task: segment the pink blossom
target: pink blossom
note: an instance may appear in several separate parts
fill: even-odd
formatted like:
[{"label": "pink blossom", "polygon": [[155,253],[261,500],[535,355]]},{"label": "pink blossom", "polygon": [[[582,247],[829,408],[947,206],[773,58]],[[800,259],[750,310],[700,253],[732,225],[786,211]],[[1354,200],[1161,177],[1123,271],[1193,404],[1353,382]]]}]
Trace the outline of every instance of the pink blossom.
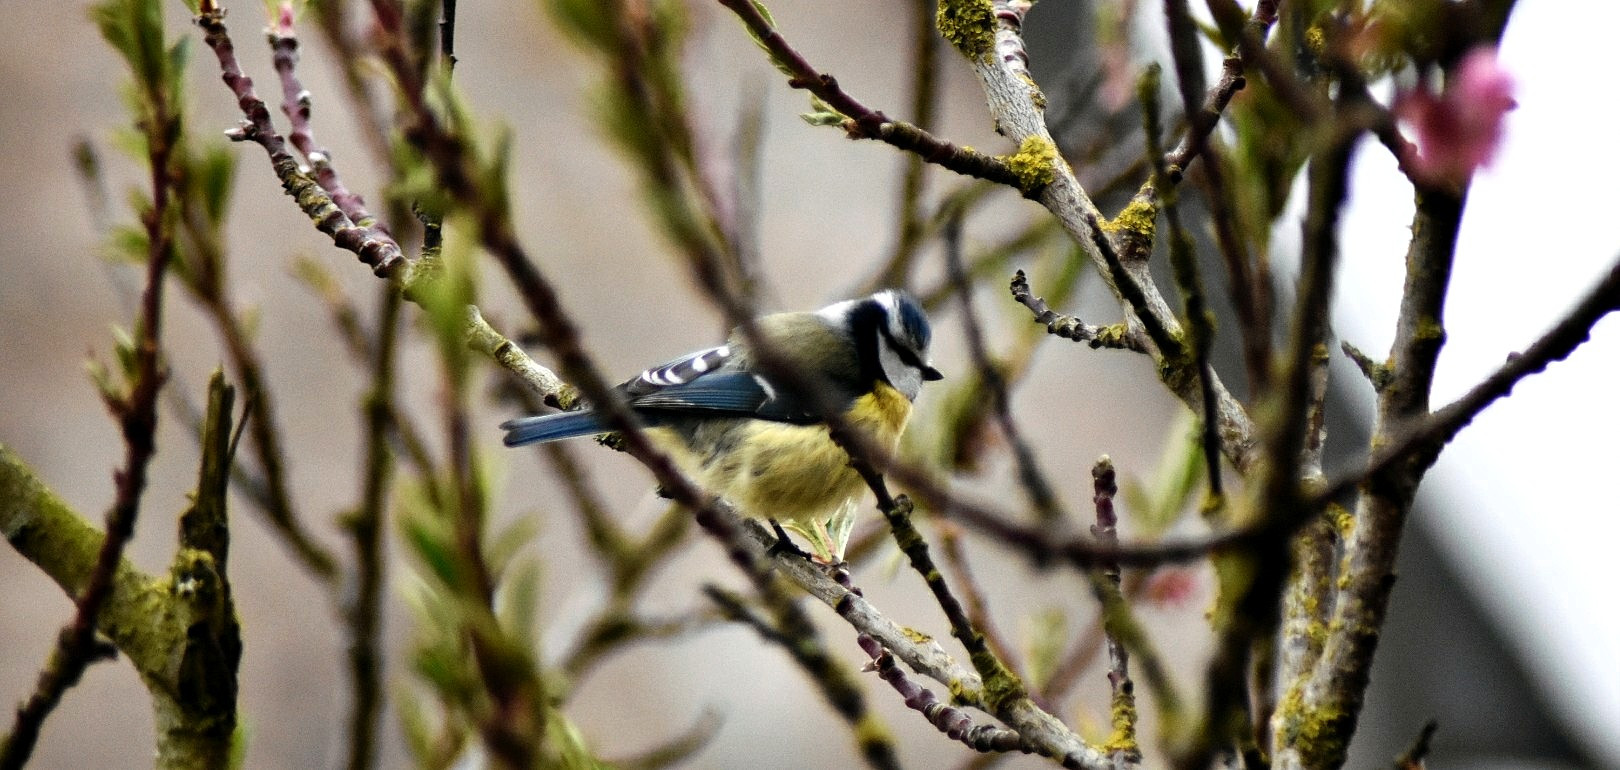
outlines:
[{"label": "pink blossom", "polygon": [[1396,117],[1410,127],[1416,136],[1416,148],[1408,147],[1403,162],[1416,177],[1425,182],[1462,184],[1478,168],[1491,163],[1500,144],[1506,112],[1518,106],[1513,97],[1514,83],[1510,74],[1501,67],[1494,47],[1474,48],[1456,67],[1442,92],[1438,96],[1422,89],[1399,95],[1395,104]]},{"label": "pink blossom", "polygon": [[278,5],[275,22],[270,33],[278,37],[293,37],[295,33],[294,25],[295,15],[293,4],[288,0],[284,0]]},{"label": "pink blossom", "polygon": [[1162,607],[1181,607],[1190,601],[1199,588],[1199,577],[1193,570],[1185,568],[1167,568],[1155,572],[1148,578],[1145,588],[1146,599],[1152,604]]}]

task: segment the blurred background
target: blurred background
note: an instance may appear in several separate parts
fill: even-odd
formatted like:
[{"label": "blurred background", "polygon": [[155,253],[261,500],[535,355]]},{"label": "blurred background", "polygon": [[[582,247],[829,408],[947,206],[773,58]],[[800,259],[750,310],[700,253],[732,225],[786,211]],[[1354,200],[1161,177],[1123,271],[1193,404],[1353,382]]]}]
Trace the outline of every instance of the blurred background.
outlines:
[{"label": "blurred background", "polygon": [[[1613,608],[1620,528],[1612,481],[1620,423],[1620,327],[1611,318],[1574,357],[1525,383],[1445,453],[1420,495],[1351,767],[1387,766],[1431,717],[1440,721],[1431,767],[1620,767],[1620,618]],[[85,516],[100,521],[123,446],[84,371],[86,356],[109,359],[112,324],[128,325],[139,277],[104,260],[107,223],[127,219],[126,190],[143,176],[115,147],[124,72],[78,4],[12,3],[0,39],[0,194],[10,209],[0,262],[0,438]],[[600,74],[531,3],[463,4],[455,79],[484,126],[510,128],[519,234],[558,285],[601,366],[619,376],[718,339],[722,326],[644,214],[635,176],[601,140],[594,119]],[[1448,401],[1538,334],[1612,261],[1620,245],[1608,128],[1620,123],[1605,33],[1620,26],[1612,3],[1523,0],[1501,50],[1520,87],[1502,156],[1476,182],[1461,239],[1436,403]],[[867,280],[892,246],[902,158],[889,147],[803,124],[804,94],[789,91],[726,10],[692,2],[688,84],[708,154],[726,179],[741,106],[759,99],[764,112],[760,225],[762,304],[782,310],[815,307],[846,296]],[[368,313],[378,290],[368,271],[317,233],[281,193],[256,146],[240,146],[230,267],[236,300],[258,312],[257,336],[289,448],[288,471],[307,526],[338,548],[335,516],[358,498],[363,367],[347,356],[322,303],[292,277],[295,257],[317,257]],[[630,757],[713,717],[721,727],[691,765],[703,767],[840,767],[856,762],[845,729],[785,655],[742,627],[723,625],[623,653],[580,683],[567,712],[603,757]],[[348,693],[335,608],[246,505],[236,506],[231,570],[245,635],[241,703],[251,768],[327,767],[341,760]],[[1152,480],[1167,442],[1180,440],[1182,408],[1161,389],[1146,358],[1047,339],[1016,399],[1023,428],[1072,510],[1085,510],[1091,461],[1107,452],[1126,479]],[[534,455],[500,450],[496,425],[511,414],[484,404],[478,437],[499,468],[497,522],[537,518],[542,655],[553,660],[606,595],[555,482]],[[777,1],[770,7],[788,40],[866,104],[906,119],[910,29],[906,4]],[[1358,168],[1347,218],[1337,333],[1376,356],[1389,344],[1411,201],[1382,152],[1368,152]],[[46,724],[34,767],[141,767],[150,761],[152,720],[144,690],[127,664],[94,665]],[[0,549],[0,701],[23,699],[72,605],[56,586],[10,549]],[[1003,637],[1028,644],[1045,612],[1062,610],[1075,634],[1094,613],[1084,581],[1060,571],[1041,573],[993,545],[969,537],[968,550]],[[159,427],[159,450],[129,558],[151,573],[165,570],[198,457],[195,440],[172,418]],[[1076,48],[1111,5],[1044,0],[1026,21],[1034,70],[1059,113],[1098,53]],[[311,33],[300,73],[315,95],[315,126],[351,187],[373,197],[380,181],[338,100],[337,76]],[[1188,592],[1143,607],[1179,682],[1192,685],[1203,665],[1211,579],[1202,569],[1187,573]],[[224,359],[217,336],[198,310],[174,290],[164,330],[173,388],[200,404],[206,375]],[[699,585],[740,583],[713,543],[702,537],[661,574],[642,606],[662,617],[704,608]],[[1002,151],[969,68],[942,49],[939,135],[989,151]],[[871,600],[902,623],[945,635],[945,623],[916,576],[882,553],[855,575]],[[651,522],[662,510],[646,475],[628,458],[582,445],[580,455],[623,520]],[[956,766],[972,756],[936,734],[873,677],[868,700],[902,736],[902,761],[918,767]],[[1371,395],[1351,367],[1336,367],[1331,441],[1339,468],[1352,467],[1364,445]],[[200,44],[193,47],[191,118],[199,133],[234,126],[233,104]],[[404,347],[401,379],[407,406],[435,426],[440,368],[423,336]],[[390,691],[412,684],[402,660],[413,622],[400,600],[410,562],[393,547],[387,622]],[[266,94],[274,89],[258,4],[228,5],[241,57]],[[968,248],[1007,236],[1035,213],[1035,205],[1005,194],[966,223]],[[1087,672],[1061,716],[1090,736],[1106,730],[1108,686],[1100,668]],[[523,310],[490,269],[481,307],[499,329],[522,329]],[[958,315],[953,304],[935,316],[941,369],[966,372]],[[1028,323],[999,290],[979,297],[994,345]],[[1155,8],[1141,7],[1128,50],[1136,61],[1164,60]],[[1118,313],[1095,280],[1063,309],[1106,323]],[[818,605],[810,608],[838,655],[858,660],[849,630]],[[72,152],[82,139],[100,150],[104,184],[83,185]],[[407,763],[393,713],[384,716],[383,767]],[[991,464],[981,485],[990,495],[1011,488],[1007,469]],[[1055,249],[1018,255],[1016,266],[1041,266],[1064,257]],[[170,35],[194,35],[181,3],[172,3]],[[962,182],[937,170],[928,180],[931,200]],[[938,283],[938,253],[926,252],[922,286]]]}]

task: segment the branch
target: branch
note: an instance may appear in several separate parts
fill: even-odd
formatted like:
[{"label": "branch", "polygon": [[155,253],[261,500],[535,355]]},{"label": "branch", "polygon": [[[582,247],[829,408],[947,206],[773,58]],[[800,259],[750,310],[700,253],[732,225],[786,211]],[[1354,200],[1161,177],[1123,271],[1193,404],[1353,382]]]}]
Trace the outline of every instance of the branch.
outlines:
[{"label": "branch", "polygon": [[[227,550],[225,485],[233,444],[229,414],[232,390],[217,371],[211,383],[199,485],[192,508],[180,518],[180,546],[167,577],[145,575],[121,558],[107,580],[107,594],[95,628],[108,636],[141,676],[152,698],[157,731],[157,767],[219,767],[227,765],[235,723],[236,671],[242,646],[224,570]],[[81,595],[92,578],[108,539],[69,507],[10,449],[0,444],[0,531],[14,548],[72,596]],[[7,736],[4,762],[11,768],[25,760],[21,732]]]},{"label": "branch", "polygon": [[272,51],[272,62],[281,82],[283,101],[281,108],[291,123],[290,142],[308,162],[313,171],[315,180],[344,214],[359,227],[376,227],[386,233],[366,207],[362,197],[352,192],[344,185],[330,161],[331,153],[315,141],[311,124],[312,95],[302,84],[296,73],[296,66],[299,60],[299,43],[293,23],[293,8],[290,2],[283,2],[279,9],[277,22],[266,32]]},{"label": "branch", "polygon": [[180,123],[167,87],[161,76],[139,79],[140,95],[150,113],[138,122],[145,133],[152,199],[150,208],[141,213],[148,247],[146,281],[134,330],[140,336],[134,348],[133,363],[124,374],[131,378],[127,396],[107,389],[102,393],[119,424],[126,448],[122,469],[115,472],[116,498],[106,517],[107,537],[101,542],[94,568],[76,598],[76,613],[70,625],[63,629],[46,667],[40,674],[36,690],[18,710],[13,727],[0,749],[0,769],[20,768],[29,758],[44,720],[55,707],[65,690],[76,684],[96,653],[95,634],[102,609],[114,592],[114,575],[122,561],[123,549],[133,535],[150,462],[155,452],[154,436],[157,425],[156,401],[167,374],[160,358],[164,279],[175,249],[172,211],[174,179],[170,163]]},{"label": "branch", "polygon": [[342,609],[349,630],[348,659],[353,695],[349,721],[348,768],[362,770],[372,766],[376,750],[376,728],[381,713],[383,658],[379,643],[383,622],[381,602],[385,573],[385,541],[382,536],[386,507],[385,497],[394,471],[393,455],[386,440],[395,414],[395,362],[401,301],[398,293],[387,289],[382,294],[371,373],[373,386],[363,399],[362,408],[365,415],[366,452],[363,489],[358,507],[343,521],[353,543],[355,567],[353,596]]},{"label": "branch", "polygon": [[1507,395],[1523,378],[1545,371],[1551,363],[1564,360],[1589,339],[1592,327],[1610,313],[1620,310],[1620,259],[1616,260],[1606,276],[1590,289],[1568,314],[1521,353],[1511,354],[1502,366],[1462,396],[1435,412],[1398,439],[1376,452],[1364,467],[1334,479],[1311,497],[1313,505],[1320,506],[1404,464],[1413,463],[1426,465],[1485,409]]},{"label": "branch", "polygon": [[[360,226],[350,219],[319,184],[303,173],[285,148],[286,142],[274,128],[264,102],[255,93],[252,80],[242,72],[220,9],[206,0],[195,22],[204,30],[204,40],[217,57],[225,84],[231,89],[246,120],[226,135],[237,141],[253,140],[264,148],[283,187],[318,228],[331,237],[336,246],[354,253],[380,277],[391,278],[405,293],[407,299],[417,300],[413,290],[434,279],[440,268],[436,260],[427,259],[414,262],[406,259],[397,241],[381,226]],[[517,345],[488,325],[473,306],[468,308],[467,345],[486,355],[550,401],[562,407],[572,403],[573,396],[556,375],[534,363]]]},{"label": "branch", "polygon": [[1010,286],[1013,299],[1028,308],[1034,316],[1034,322],[1044,324],[1049,334],[1079,342],[1085,342],[1093,348],[1111,348],[1146,353],[1147,349],[1137,338],[1126,333],[1124,325],[1097,326],[1085,323],[1076,317],[1056,313],[1051,310],[1043,298],[1034,296],[1024,271],[1020,269],[1015,273]]},{"label": "branch", "polygon": [[[921,203],[925,182],[926,161],[917,153],[909,153],[906,158],[898,210],[899,230],[889,258],[870,283],[871,289],[908,286],[919,247],[923,241],[924,226]],[[933,28],[934,1],[930,0],[912,0],[910,18],[912,38],[910,63],[912,100],[910,112],[918,125],[932,125],[937,112],[939,84],[937,64],[938,41]]]},{"label": "branch", "polygon": [[848,119],[842,124],[851,137],[880,140],[955,172],[1028,191],[1023,177],[1004,160],[938,138],[916,125],[891,120],[881,112],[870,109],[842,90],[832,76],[819,72],[780,35],[774,24],[752,0],[720,0],[721,4],[734,12],[772,59],[789,77],[789,86],[807,90]]},{"label": "branch", "polygon": [[964,332],[971,358],[981,380],[990,393],[992,410],[998,426],[1011,447],[1020,480],[1038,517],[1049,522],[1064,519],[1065,513],[1050,483],[1040,469],[1032,449],[1026,441],[1013,418],[1007,384],[989,356],[979,318],[972,299],[972,289],[963,263],[961,244],[961,218],[959,214],[951,218],[945,232],[945,252],[948,277],[961,302]]},{"label": "branch", "polygon": [[[1263,48],[1266,34],[1277,19],[1277,3],[1273,0],[1259,2],[1248,22],[1246,33],[1239,41],[1237,51],[1223,59],[1221,74],[1216,84],[1207,91],[1201,102],[1196,100],[1196,88],[1190,86],[1202,80],[1202,59],[1196,37],[1196,28],[1186,24],[1191,21],[1186,0],[1173,0],[1166,5],[1172,10],[1166,14],[1171,26],[1172,53],[1176,63],[1184,112],[1188,122],[1187,132],[1174,149],[1164,155],[1162,161],[1167,171],[1166,176],[1173,183],[1179,182],[1193,160],[1203,153],[1210,136],[1235,93],[1247,86],[1244,74],[1244,57],[1257,42]],[[1197,65],[1198,78],[1182,80],[1182,70]]]},{"label": "branch", "polygon": [[834,709],[849,725],[851,730],[860,737],[861,751],[868,764],[876,768],[900,768],[893,742],[881,721],[867,709],[861,690],[855,681],[829,654],[818,638],[805,638],[789,635],[752,611],[741,597],[711,584],[702,589],[726,617],[751,627],[767,641],[782,647],[811,678]]},{"label": "branch", "polygon": [[989,725],[975,725],[970,717],[960,709],[942,702],[929,690],[911,681],[896,663],[894,656],[872,637],[860,633],[857,637],[857,643],[872,660],[871,667],[901,695],[906,706],[923,714],[933,726],[948,737],[982,753],[996,753],[1016,751],[1031,753],[1017,732]]},{"label": "branch", "polygon": [[[1058,156],[1043,114],[1045,100],[1028,69],[1021,27],[1030,3],[1026,0],[995,0],[988,9],[967,0],[949,0],[940,6],[941,33],[970,61],[984,88],[992,118],[1001,133],[1021,148],[1020,154],[1039,166],[1039,173],[1048,180],[1034,197],[1060,220],[1072,239],[1087,253],[1123,306],[1134,312],[1127,322],[1147,325],[1158,345],[1179,338],[1182,333],[1169,306],[1149,276],[1145,260],[1133,259],[1121,265],[1141,294],[1134,302],[1127,298],[1128,286],[1122,285],[1102,243],[1110,237],[1098,231],[1104,217],[1075,177],[1073,169]],[[1255,460],[1253,426],[1245,411],[1218,379],[1213,382],[1218,407],[1216,413],[1223,452],[1240,472],[1246,472]],[[1187,359],[1171,354],[1181,348],[1177,345],[1153,354],[1162,378],[1177,396],[1194,408],[1203,400],[1195,372]]]},{"label": "branch", "polygon": [[224,12],[211,0],[203,0],[196,22],[204,30],[204,41],[215,54],[221,69],[222,79],[235,96],[245,121],[225,135],[233,141],[253,141],[264,149],[283,187],[320,231],[328,235],[337,246],[354,253],[379,276],[392,276],[409,264],[398,244],[386,231],[375,225],[356,223],[333,200],[330,194],[315,180],[302,171],[293,156],[286,151],[286,142],[273,126],[268,108],[255,92],[252,79],[243,74],[224,23]]},{"label": "branch", "polygon": [[[1103,748],[1108,754],[1115,770],[1140,766],[1141,754],[1137,739],[1137,713],[1134,688],[1129,672],[1129,652],[1122,639],[1118,609],[1124,607],[1125,602],[1121,587],[1120,569],[1117,564],[1105,564],[1097,572],[1093,586],[1103,607],[1103,624],[1109,661],[1108,679],[1112,692],[1110,714],[1112,733]],[[1117,491],[1114,469],[1110,459],[1105,456],[1096,461],[1092,471],[1097,524],[1092,527],[1092,534],[1103,544],[1117,544],[1117,518],[1112,501]]]}]

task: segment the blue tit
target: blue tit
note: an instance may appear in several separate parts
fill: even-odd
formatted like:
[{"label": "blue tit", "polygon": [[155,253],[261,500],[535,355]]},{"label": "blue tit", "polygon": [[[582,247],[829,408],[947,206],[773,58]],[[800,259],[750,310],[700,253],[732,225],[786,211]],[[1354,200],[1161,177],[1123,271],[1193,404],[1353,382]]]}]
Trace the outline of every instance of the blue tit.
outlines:
[{"label": "blue tit", "polygon": [[[724,345],[696,352],[652,368],[618,387],[647,427],[650,438],[702,487],[726,499],[743,514],[777,522],[807,537],[816,556],[832,563],[841,559],[863,486],[845,451],[833,442],[816,409],[758,372],[739,331]],[[865,298],[843,301],[813,312],[780,313],[759,318],[757,327],[775,350],[802,371],[818,373],[847,421],[892,451],[896,446],[924,382],[943,378],[929,362],[930,324],[917,300],[903,291],[883,290]],[[506,446],[518,446],[606,432],[601,418],[589,409],[510,420],[503,424]]]}]

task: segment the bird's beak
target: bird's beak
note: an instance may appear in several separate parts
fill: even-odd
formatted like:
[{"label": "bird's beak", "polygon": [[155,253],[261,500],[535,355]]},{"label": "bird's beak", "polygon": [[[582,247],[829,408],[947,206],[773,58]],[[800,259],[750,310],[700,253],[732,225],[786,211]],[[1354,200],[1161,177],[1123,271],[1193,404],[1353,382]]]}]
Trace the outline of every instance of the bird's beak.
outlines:
[{"label": "bird's beak", "polygon": [[923,381],[936,381],[944,379],[944,375],[930,364],[925,363],[921,368]]}]

